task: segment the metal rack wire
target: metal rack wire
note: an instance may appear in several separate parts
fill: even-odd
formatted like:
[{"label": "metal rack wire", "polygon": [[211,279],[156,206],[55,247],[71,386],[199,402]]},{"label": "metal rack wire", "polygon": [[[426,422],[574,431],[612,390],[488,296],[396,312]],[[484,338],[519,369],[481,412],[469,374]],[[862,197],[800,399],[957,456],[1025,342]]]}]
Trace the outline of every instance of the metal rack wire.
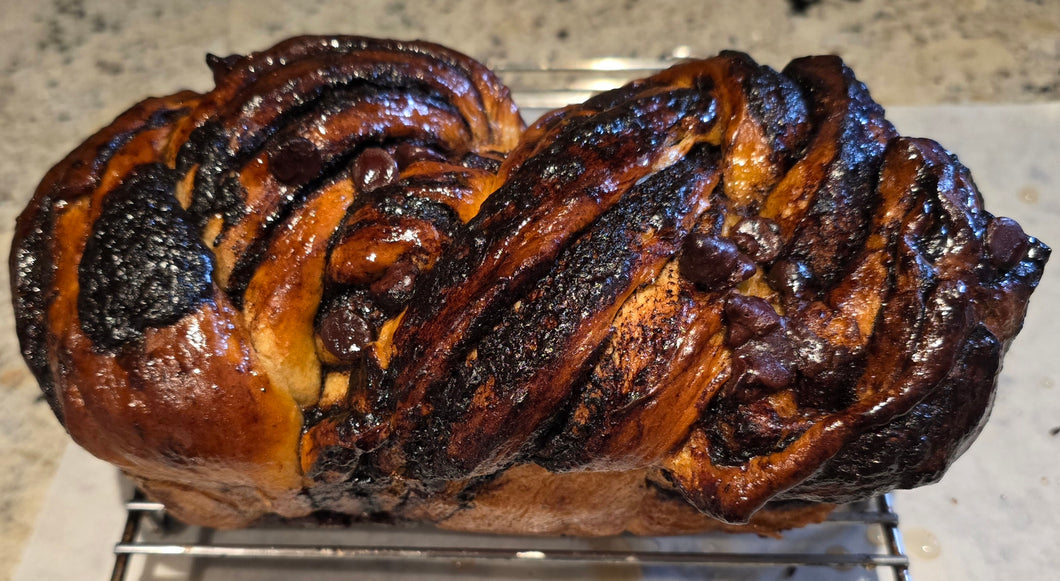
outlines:
[{"label": "metal rack wire", "polygon": [[[126,504],[127,518],[121,540],[116,545],[112,581],[127,581],[133,557],[167,556],[203,560],[284,560],[356,563],[388,561],[405,563],[486,562],[494,564],[518,564],[541,568],[541,577],[551,577],[547,568],[565,564],[603,564],[631,567],[676,566],[695,569],[780,568],[792,573],[798,567],[875,570],[888,570],[897,581],[910,581],[909,558],[905,552],[890,494],[837,509],[825,522],[805,528],[812,531],[851,526],[865,538],[874,538],[876,551],[850,553],[830,547],[795,547],[786,539],[737,542],[736,549],[679,551],[654,549],[644,546],[599,549],[560,539],[544,544],[532,538],[518,538],[516,542],[484,543],[480,536],[448,532],[443,544],[430,544],[438,536],[418,536],[415,531],[402,535],[400,543],[359,542],[321,543],[275,542],[275,536],[265,541],[242,539],[237,542],[220,540],[210,531],[189,537],[175,533],[161,504],[147,501],[138,491]],[[511,89],[528,122],[549,110],[582,101],[597,93],[620,86],[633,79],[676,64],[689,56],[687,48],[679,47],[670,55],[656,59],[630,58],[604,58],[536,64],[491,63],[491,67]],[[375,539],[369,525],[368,533],[352,539]],[[727,540],[754,535],[723,535]]]},{"label": "metal rack wire", "polygon": [[583,101],[600,92],[619,87],[636,78],[646,76],[690,58],[688,47],[677,47],[668,55],[658,58],[640,58],[612,57],[531,63],[496,62],[488,63],[490,67],[512,91],[513,98],[530,121],[543,112]]},{"label": "metal rack wire", "polygon": [[[823,522],[806,528],[822,530],[853,526],[867,537],[876,537],[882,546],[880,551],[859,553],[836,552],[833,547],[792,551],[784,538],[763,540],[751,535],[707,534],[700,537],[724,537],[748,548],[723,551],[676,551],[631,547],[620,550],[575,547],[569,538],[570,547],[557,546],[557,538],[544,547],[541,539],[508,537],[523,545],[504,547],[490,546],[482,541],[483,535],[445,532],[447,543],[425,545],[414,530],[404,534],[402,544],[366,542],[381,525],[364,525],[359,528],[361,543],[302,544],[264,540],[233,542],[218,541],[211,531],[190,536],[177,534],[166,519],[164,505],[146,500],[139,492],[126,504],[128,515],[121,540],[115,547],[116,558],[111,581],[126,581],[131,559],[137,556],[164,556],[196,559],[325,561],[355,563],[390,561],[409,563],[481,562],[531,565],[541,568],[543,578],[547,576],[548,568],[558,564],[606,564],[632,567],[677,566],[697,569],[829,567],[843,570],[858,567],[870,570],[888,569],[897,581],[910,581],[909,562],[898,526],[899,519],[889,494],[839,508]],[[772,548],[762,551],[763,542]]]}]

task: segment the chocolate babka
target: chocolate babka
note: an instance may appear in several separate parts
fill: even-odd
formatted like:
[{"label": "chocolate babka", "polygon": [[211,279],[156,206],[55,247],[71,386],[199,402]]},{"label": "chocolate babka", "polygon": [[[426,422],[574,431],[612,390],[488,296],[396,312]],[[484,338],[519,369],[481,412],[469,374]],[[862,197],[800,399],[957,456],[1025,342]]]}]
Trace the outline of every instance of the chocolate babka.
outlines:
[{"label": "chocolate babka", "polygon": [[337,36],[296,38],[248,56],[207,57],[217,88],[141,101],[49,171],[17,224],[10,265],[21,350],[60,421],[82,447],[119,467],[182,520],[231,528],[278,516],[430,522],[463,530],[574,534],[675,533],[712,528],[769,532],[823,518],[832,504],[932,482],[968,447],[989,412],[1003,353],[1018,331],[1050,250],[1012,220],[988,214],[967,170],[936,142],[899,136],[867,89],[837,57],[798,58],[778,73],[735,51],[683,64],[544,116],[527,129],[506,88],[482,64],[435,44]]}]

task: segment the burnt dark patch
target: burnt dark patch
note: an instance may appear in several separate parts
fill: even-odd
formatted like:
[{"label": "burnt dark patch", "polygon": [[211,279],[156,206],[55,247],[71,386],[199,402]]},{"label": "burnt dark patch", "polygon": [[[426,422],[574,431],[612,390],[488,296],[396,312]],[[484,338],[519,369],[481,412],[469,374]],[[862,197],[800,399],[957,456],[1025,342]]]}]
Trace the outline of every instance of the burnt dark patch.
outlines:
[{"label": "burnt dark patch", "polygon": [[[16,328],[23,356],[46,396],[57,417],[63,418],[55,393],[47,356],[47,329],[46,312],[53,294],[44,291],[52,284],[54,264],[51,259],[51,250],[54,214],[53,205],[60,200],[70,199],[88,192],[81,188],[65,188],[61,183],[45,195],[37,198],[18,220],[16,235],[17,242],[10,255],[10,269],[13,275],[13,303],[16,320]],[[116,152],[142,131],[154,129],[170,123],[187,114],[187,108],[160,108],[142,120],[113,132],[108,140],[97,148],[91,161],[87,163],[81,158],[69,163],[68,172],[87,172],[92,178],[86,182],[94,184]]]},{"label": "burnt dark patch", "polygon": [[897,417],[885,425],[866,431],[845,446],[810,478],[791,491],[790,497],[811,499],[826,499],[830,502],[847,502],[898,488],[911,488],[936,481],[981,429],[993,401],[993,389],[1001,357],[1001,344],[984,326],[977,326],[963,342],[957,358],[946,377],[933,392],[908,412]]},{"label": "burnt dark patch", "polygon": [[[229,298],[237,308],[242,308],[245,292],[281,226],[293,214],[314,194],[324,190],[326,185],[340,179],[345,179],[346,175],[344,167],[354,155],[350,152],[343,156],[332,160],[320,171],[318,176],[305,184],[288,192],[277,209],[266,217],[261,234],[255,237],[237,261],[231,273],[225,290]],[[245,207],[241,197],[237,206],[241,213]],[[235,202],[235,197],[230,197],[228,201]],[[224,233],[217,238],[219,242]]]},{"label": "burnt dark patch", "polygon": [[[446,335],[453,338],[426,349],[400,347],[390,367],[390,377],[413,387],[400,387],[429,400],[449,390],[440,378],[451,377],[452,371],[506,312],[552,269],[559,252],[588,225],[580,217],[571,224],[552,224],[548,245],[539,239],[527,239],[527,235],[565,214],[571,204],[593,200],[593,217],[606,211],[622,196],[614,181],[594,178],[608,173],[629,175],[631,164],[650,162],[652,151],[670,135],[675,124],[691,116],[704,123],[714,118],[714,100],[692,89],[631,99],[615,109],[558,123],[551,144],[517,168],[501,188],[488,197],[476,215],[417,287],[405,317],[405,327],[418,329],[420,336]],[[522,245],[526,256],[501,280],[482,278],[477,269],[495,253],[513,245]],[[438,448],[447,437],[431,431],[446,428],[438,426],[416,428],[427,435],[405,447],[409,457],[429,457],[430,447]],[[425,460],[428,474],[438,469]],[[461,297],[459,308],[454,308],[454,297]],[[399,334],[398,343],[408,340]],[[604,287],[613,284],[603,279]]]},{"label": "burnt dark patch", "polygon": [[494,174],[498,172],[502,163],[500,159],[481,155],[470,152],[461,157],[460,164],[469,169],[480,169]]},{"label": "burnt dark patch", "polygon": [[746,54],[732,51],[724,51],[720,55],[742,61],[753,70],[745,86],[747,106],[751,115],[763,130],[771,146],[771,158],[785,166],[790,166],[809,133],[808,110],[802,91],[792,80],[769,67],[759,66]]},{"label": "burnt dark patch", "polygon": [[46,317],[50,294],[44,291],[52,283],[54,268],[49,251],[54,215],[51,199],[45,198],[39,202],[39,209],[34,214],[25,214],[19,219],[18,232],[25,235],[12,251],[9,264],[13,280],[12,300],[16,319],[16,328],[22,354],[57,417],[62,417],[49,364],[47,344],[48,328]]},{"label": "burnt dark patch", "polygon": [[876,187],[887,141],[898,134],[884,118],[883,108],[873,101],[868,90],[837,57],[808,57],[792,61],[784,70],[784,74],[792,79],[805,94],[814,96],[809,115],[816,124],[837,123],[839,132],[835,157],[830,161],[805,217],[795,231],[784,254],[786,259],[804,264],[819,288],[829,288],[845,275],[853,256],[861,249],[868,234],[865,227],[879,202]]},{"label": "burnt dark patch", "polygon": [[78,270],[81,291],[78,297],[78,310],[83,331],[99,349],[114,349],[141,338],[148,328],[170,325],[194,310],[211,296],[213,263],[212,256],[200,239],[198,229],[173,195],[179,174],[160,164],[147,164],[137,168],[104,200],[101,215],[94,225]]},{"label": "burnt dark patch", "polygon": [[647,80],[635,80],[623,86],[603,92],[588,99],[581,106],[587,109],[601,111],[615,107],[634,98],[648,88],[652,86]]},{"label": "burnt dark patch", "polygon": [[207,122],[193,131],[178,153],[176,167],[179,172],[184,173],[191,170],[192,166],[198,166],[189,213],[195,218],[197,225],[201,228],[214,215],[219,213],[224,216],[226,225],[230,225],[239,219],[245,211],[245,199],[238,195],[236,188],[221,188],[222,174],[234,155],[229,149],[227,135],[219,122]]},{"label": "burnt dark patch", "polygon": [[[686,218],[694,207],[693,200],[700,194],[705,178],[698,165],[715,166],[717,152],[702,148],[665,171],[656,174],[629,191],[585,232],[561,252],[551,273],[537,281],[518,307],[513,306],[506,311],[497,327],[476,345],[477,355],[469,359],[429,397],[434,410],[431,421],[436,424],[470,420],[482,428],[472,442],[462,446],[458,458],[437,456],[429,472],[455,474],[474,468],[513,438],[523,447],[564,417],[558,412],[571,393],[588,378],[591,360],[607,335],[607,323],[599,319],[623,296],[644,269],[663,267],[654,256],[674,254],[692,222]],[[476,409],[473,399],[483,385],[490,385],[491,399],[509,403],[487,410]],[[598,341],[576,355],[569,352],[575,338],[586,332]],[[561,368],[573,374],[568,377],[543,379]],[[534,416],[544,413],[551,420],[535,422]],[[446,442],[435,440],[435,449]],[[550,382],[547,389],[540,385],[542,381]]]},{"label": "burnt dark patch", "polygon": [[463,223],[457,214],[450,206],[427,197],[416,195],[418,189],[420,193],[425,193],[427,189],[446,188],[445,183],[425,184],[419,189],[414,181],[402,181],[397,184],[395,188],[386,190],[388,195],[381,196],[376,202],[376,209],[383,216],[396,219],[402,219],[421,220],[429,222],[442,233],[450,237],[463,230]]}]

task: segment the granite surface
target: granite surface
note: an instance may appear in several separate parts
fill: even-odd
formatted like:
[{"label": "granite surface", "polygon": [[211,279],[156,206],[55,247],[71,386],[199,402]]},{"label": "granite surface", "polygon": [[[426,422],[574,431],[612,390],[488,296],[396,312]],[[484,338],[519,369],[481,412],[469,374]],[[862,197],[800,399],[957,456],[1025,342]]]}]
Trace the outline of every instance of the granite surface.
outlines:
[{"label": "granite surface", "polygon": [[[612,0],[496,3],[435,0],[422,2],[382,1],[331,3],[309,0],[232,0],[106,1],[52,0],[32,3],[0,0],[0,228],[0,251],[7,256],[13,222],[43,173],[78,143],[142,96],[166,94],[182,88],[208,90],[211,78],[203,62],[204,53],[226,54],[263,48],[284,37],[301,33],[339,32],[437,41],[490,62],[538,62],[579,57],[614,56],[659,57],[683,46],[692,55],[709,55],[727,47],[747,51],[760,61],[779,67],[794,57],[816,53],[840,53],[885,106],[979,103],[1034,103],[1060,100],[1060,1],[915,0],[731,1],[705,2]],[[6,268],[0,270],[0,578],[7,579],[16,564],[67,440],[64,433],[38,395],[36,385],[20,360],[11,321]]]}]

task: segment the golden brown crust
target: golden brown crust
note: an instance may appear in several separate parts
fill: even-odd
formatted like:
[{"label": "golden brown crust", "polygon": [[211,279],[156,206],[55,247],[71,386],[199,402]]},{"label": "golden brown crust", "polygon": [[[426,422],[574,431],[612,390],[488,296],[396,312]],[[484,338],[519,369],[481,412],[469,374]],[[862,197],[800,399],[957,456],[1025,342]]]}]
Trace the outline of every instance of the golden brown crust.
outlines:
[{"label": "golden brown crust", "polygon": [[482,64],[437,45],[347,37],[300,37],[248,56],[210,57],[216,89],[144,101],[86,142],[46,176],[20,220],[10,260],[22,352],[75,441],[121,468],[186,521],[225,527],[243,526],[270,514],[299,519],[318,511],[431,522],[461,530],[581,535],[681,533],[711,529],[768,533],[822,519],[833,503],[936,479],[969,444],[988,411],[1003,349],[1016,333],[1050,250],[1011,221],[988,214],[965,168],[935,142],[900,137],[849,69],[834,57],[799,58],[778,74],[737,52],[686,63],[545,116],[526,131],[507,90]]},{"label": "golden brown crust", "polygon": [[437,522],[440,528],[488,533],[589,536],[617,535],[626,532],[641,535],[689,534],[710,531],[767,535],[821,521],[834,509],[834,505],[823,503],[801,503],[771,507],[758,512],[748,523],[735,525],[722,522],[698,511],[663,485],[653,484],[660,479],[644,470],[553,473],[531,464],[525,464],[508,470],[477,493],[472,500]]}]

